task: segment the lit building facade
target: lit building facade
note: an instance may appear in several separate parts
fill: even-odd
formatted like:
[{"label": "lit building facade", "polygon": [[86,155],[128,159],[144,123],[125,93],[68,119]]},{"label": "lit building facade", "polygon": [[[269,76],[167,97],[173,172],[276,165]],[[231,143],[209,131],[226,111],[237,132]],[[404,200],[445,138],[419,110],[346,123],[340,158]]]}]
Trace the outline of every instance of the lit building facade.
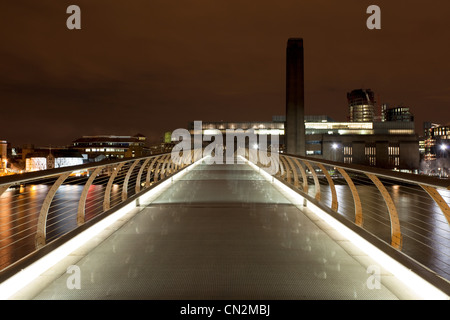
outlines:
[{"label": "lit building facade", "polygon": [[[284,127],[284,116],[282,121],[262,122],[202,122],[202,129],[204,135],[211,135],[215,133],[215,130],[219,130],[221,133],[225,134],[227,129],[234,130],[240,129],[245,130],[253,129],[256,134],[273,134],[284,135],[285,132]],[[191,122],[188,128],[192,133],[194,129],[194,123]]]},{"label": "lit building facade", "polygon": [[78,165],[83,164],[83,158],[81,154],[75,150],[40,150],[28,153],[26,156],[25,165],[25,170],[30,172],[31,171],[37,171],[65,167]]},{"label": "lit building facade", "polygon": [[414,121],[414,117],[410,111],[410,109],[411,108],[402,106],[391,108],[386,108],[384,104],[382,110],[382,121],[386,121],[407,122],[412,122]]},{"label": "lit building facade", "polygon": [[324,119],[323,122],[305,122],[307,137],[306,135],[307,156],[315,157],[340,162],[351,164],[358,164],[402,171],[411,172],[417,172],[420,164],[419,143],[418,137],[415,133],[414,122],[402,122],[398,121],[384,122],[329,122]]},{"label": "lit building facade", "polygon": [[[239,130],[242,130],[242,135],[245,136],[245,132],[252,129],[259,143],[261,137],[263,135],[269,149],[271,145],[271,135],[278,135],[278,148],[282,153],[285,149],[285,116],[274,116],[272,122],[215,122],[201,122],[201,131],[203,138],[203,147],[205,147],[211,143],[210,141],[214,141],[214,136],[217,132],[221,133],[223,137],[222,139],[223,147],[227,148],[231,147],[226,144],[226,134],[227,130],[232,130],[235,134],[236,138],[240,136]],[[192,136],[196,133],[194,121],[188,124],[188,129]],[[249,139],[244,137],[246,147],[255,147],[249,145]],[[235,149],[237,148],[237,143],[233,144]]]},{"label": "lit building facade", "polygon": [[424,130],[425,134],[423,142],[424,160],[435,160],[438,158],[442,158],[447,156],[446,150],[450,150],[450,125],[443,125],[431,123],[425,123],[424,126],[425,126]]},{"label": "lit building facade", "polygon": [[443,125],[427,122],[424,125],[424,137],[421,142],[422,159],[424,160],[421,165],[421,170],[426,174],[431,175],[435,175],[443,177],[448,177],[450,174],[450,125]]},{"label": "lit building facade", "polygon": [[71,148],[78,150],[82,154],[84,154],[89,161],[100,161],[106,159],[116,159],[145,156],[150,154],[150,150],[146,146],[146,137],[140,134],[133,136],[100,135],[92,136],[84,136],[74,141],[73,142]]},{"label": "lit building facade", "polygon": [[3,140],[0,140],[0,162],[1,160],[0,167],[0,173],[6,173],[7,171],[7,166],[8,162],[7,157],[7,148],[8,144],[7,141]]},{"label": "lit building facade", "polygon": [[[358,164],[409,172],[417,172],[420,164],[419,141],[414,128],[414,122],[391,121],[387,122],[336,122],[326,116],[305,116],[306,148],[306,156],[351,164]],[[286,152],[284,144],[284,116],[273,117],[273,122],[202,122],[202,132],[204,136],[213,135],[218,130],[225,135],[226,129],[243,130],[253,129],[256,134],[261,135],[279,134],[279,152]],[[193,135],[194,123],[190,122],[189,127]],[[210,141],[208,137],[204,140]]]},{"label": "lit building facade", "polygon": [[375,119],[375,97],[374,92],[369,89],[357,89],[347,93],[348,106],[349,110],[349,122],[373,122]]}]

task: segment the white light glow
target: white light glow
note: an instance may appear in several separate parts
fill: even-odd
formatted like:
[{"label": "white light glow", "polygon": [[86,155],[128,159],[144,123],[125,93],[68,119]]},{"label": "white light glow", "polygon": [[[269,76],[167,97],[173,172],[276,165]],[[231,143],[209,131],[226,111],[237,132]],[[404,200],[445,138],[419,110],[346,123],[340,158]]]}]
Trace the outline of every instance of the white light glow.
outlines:
[{"label": "white light glow", "polygon": [[[415,273],[398,262],[354,232],[312,203],[308,201],[308,208],[316,214],[320,218],[359,248],[376,261],[383,267],[391,273],[418,296],[424,299],[441,300],[450,300],[449,296],[419,276]],[[265,178],[276,186],[284,193],[289,196],[291,201],[295,204],[302,204],[304,199],[301,195],[296,192],[277,179],[271,176],[249,161],[244,159],[250,166],[262,174]]]},{"label": "white light glow", "polygon": [[221,134],[220,130],[216,129],[205,129],[203,132],[204,135],[216,135]]},{"label": "white light glow", "polygon": [[305,122],[305,129],[321,129],[326,130],[324,129],[333,130],[343,129],[364,130],[362,129],[368,130],[372,130],[373,128],[373,123],[371,122]]},{"label": "white light glow", "polygon": [[389,132],[387,133],[392,134],[414,134],[415,131],[412,129],[391,129],[387,131]]},{"label": "white light glow", "polygon": [[255,134],[264,135],[284,135],[284,130],[280,129],[256,129],[255,132]]},{"label": "white light glow", "polygon": [[0,284],[0,299],[7,299],[26,286],[38,276],[47,270],[75,250],[84,244],[127,213],[136,207],[134,202],[133,202],[107,217],[81,233],[62,245],[13,276]]},{"label": "white light glow", "polygon": [[338,130],[338,134],[343,135],[348,135],[352,134],[361,135],[369,135],[374,134],[374,130]]},{"label": "white light glow", "polygon": [[312,203],[308,203],[308,207],[319,217],[344,236],[355,245],[366,253],[392,274],[417,295],[424,299],[439,300],[448,300],[450,297],[420,277],[415,273],[398,262],[377,248],[354,232],[323,211]]},{"label": "white light glow", "polygon": [[[103,219],[65,243],[30,265],[6,280],[0,284],[0,300],[4,300],[10,298],[19,291],[24,288],[40,275],[49,269],[64,258],[104,230],[118,220],[136,208],[136,201],[134,201]],[[203,161],[205,157],[188,167],[182,170],[169,179],[163,182],[154,188],[145,193],[143,196],[139,197],[139,201],[144,201],[162,191],[184,175],[187,172]]]}]

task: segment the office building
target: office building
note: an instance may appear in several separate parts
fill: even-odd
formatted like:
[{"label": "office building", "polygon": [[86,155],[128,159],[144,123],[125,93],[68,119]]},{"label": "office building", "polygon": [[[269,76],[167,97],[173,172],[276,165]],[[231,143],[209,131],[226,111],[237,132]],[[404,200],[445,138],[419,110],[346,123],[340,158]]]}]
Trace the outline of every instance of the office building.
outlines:
[{"label": "office building", "polygon": [[421,142],[421,154],[422,158],[421,167],[422,172],[428,175],[434,175],[442,177],[448,177],[450,173],[450,124],[444,125],[426,122],[424,124],[424,136]]},{"label": "office building", "polygon": [[374,92],[369,89],[357,89],[347,93],[348,106],[349,110],[349,122],[373,122],[375,119],[375,97]]},{"label": "office building", "polygon": [[[419,141],[415,131],[414,122],[393,121],[387,122],[336,122],[327,116],[310,116],[306,115],[304,124],[305,128],[305,156],[351,164],[357,164],[409,172],[417,172],[420,163],[419,148]],[[275,116],[271,122],[202,122],[202,134],[206,136],[214,134],[218,129],[224,136],[227,129],[239,129],[246,130],[253,129],[257,135],[262,135],[279,134],[279,151],[288,153],[285,144],[286,139],[283,116]],[[194,122],[190,122],[189,127],[193,135]],[[212,139],[206,138],[207,144]]]},{"label": "office building", "polygon": [[45,170],[49,169],[65,167],[78,165],[83,164],[83,157],[77,150],[63,149],[38,149],[26,154],[25,169],[27,172],[34,171]]},{"label": "office building", "polygon": [[133,136],[100,135],[92,136],[84,136],[73,141],[71,148],[78,150],[82,154],[86,155],[87,161],[100,161],[106,159],[117,159],[133,157],[139,157],[151,154],[149,149],[146,145],[146,137],[140,134]]},{"label": "office building", "polygon": [[0,173],[6,173],[7,171],[7,166],[8,162],[7,153],[8,144],[7,141],[3,140],[0,140],[0,162],[1,160],[0,167]]},{"label": "office building", "polygon": [[410,111],[410,107],[398,106],[400,107],[388,108],[383,108],[383,113],[382,117],[383,121],[393,121],[408,122],[412,122],[414,121],[414,117]]}]

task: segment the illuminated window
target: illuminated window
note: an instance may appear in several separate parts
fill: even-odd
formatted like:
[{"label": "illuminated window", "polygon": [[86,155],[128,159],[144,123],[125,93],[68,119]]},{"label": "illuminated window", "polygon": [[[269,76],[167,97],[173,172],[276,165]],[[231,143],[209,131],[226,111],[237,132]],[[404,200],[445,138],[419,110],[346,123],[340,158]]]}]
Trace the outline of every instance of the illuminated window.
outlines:
[{"label": "illuminated window", "polygon": [[374,146],[366,146],[365,149],[366,162],[371,166],[375,166],[376,164],[376,147]]},{"label": "illuminated window", "polygon": [[352,154],[352,147],[350,146],[344,146],[343,151],[344,156],[351,156]]},{"label": "illuminated window", "polygon": [[392,146],[388,147],[388,155],[399,155],[399,147],[397,146]]},{"label": "illuminated window", "polygon": [[352,146],[344,146],[343,149],[344,163],[349,164],[351,164],[353,161],[352,155],[353,149],[352,151]]},{"label": "illuminated window", "polygon": [[388,147],[388,153],[389,159],[388,159],[390,166],[394,166],[395,167],[399,166],[400,160],[399,162],[400,149],[398,145],[392,145]]},{"label": "illuminated window", "polygon": [[372,156],[376,155],[376,147],[375,147],[369,146],[371,147],[365,147],[365,155],[368,156]]}]

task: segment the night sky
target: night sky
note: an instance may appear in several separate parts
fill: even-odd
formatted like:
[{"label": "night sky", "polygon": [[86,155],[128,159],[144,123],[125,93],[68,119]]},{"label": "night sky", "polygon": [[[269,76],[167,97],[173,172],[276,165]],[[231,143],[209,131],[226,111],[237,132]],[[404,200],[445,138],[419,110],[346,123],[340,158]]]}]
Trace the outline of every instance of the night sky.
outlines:
[{"label": "night sky", "polygon": [[[445,124],[450,122],[450,2],[446,0],[421,1],[307,0],[196,0],[132,0],[128,1],[96,0],[14,0],[0,3],[0,139],[8,140],[14,146],[30,143],[55,146],[66,145],[82,135],[110,134],[123,135],[144,134],[152,141],[158,141],[164,132],[187,127],[188,121],[270,121],[273,115],[285,114],[285,54],[288,37],[304,38],[305,56],[305,114],[326,114],[339,121],[346,121],[348,112],[346,94],[353,89],[369,88],[374,91],[379,102],[409,106],[416,117],[416,127],[421,129],[423,120]],[[71,3],[81,7],[81,30],[70,30],[66,28],[67,8]],[[381,30],[370,30],[366,28],[367,8],[371,3],[381,7]]]}]

